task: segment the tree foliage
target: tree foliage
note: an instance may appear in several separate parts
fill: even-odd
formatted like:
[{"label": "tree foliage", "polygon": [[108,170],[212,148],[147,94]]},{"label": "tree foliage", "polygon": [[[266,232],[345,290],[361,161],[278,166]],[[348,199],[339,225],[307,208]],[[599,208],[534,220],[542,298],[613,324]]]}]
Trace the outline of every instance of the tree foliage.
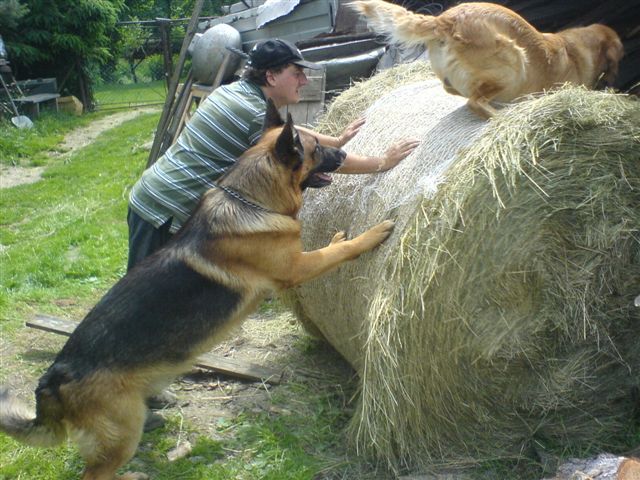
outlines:
[{"label": "tree foliage", "polygon": [[[169,25],[165,25],[169,42],[169,47],[174,57],[179,52],[186,33],[186,28],[188,21],[192,15],[196,0],[128,0],[120,18],[127,24],[120,25],[114,45],[120,59],[125,61],[128,66],[127,80],[138,81],[138,67],[144,65],[143,70],[151,74],[151,79],[159,79],[164,78],[166,72],[157,70],[160,68],[164,69],[162,58],[164,46],[161,41],[160,29],[156,26],[135,24],[129,22],[154,20],[159,18],[176,20],[181,18],[183,22],[173,22]],[[221,5],[234,2],[236,0],[205,0],[200,13],[201,17],[220,15]],[[102,74],[103,79],[112,79],[116,68],[115,63],[103,69]]]},{"label": "tree foliage", "polygon": [[[134,19],[145,20],[159,18],[190,18],[195,4],[195,0],[127,0],[123,19]],[[220,6],[234,3],[240,0],[204,0],[201,16],[215,16],[220,14]]]},{"label": "tree foliage", "polygon": [[104,63],[110,56],[110,45],[116,22],[124,6],[124,0],[20,0],[21,7],[28,9],[29,13],[15,20],[14,25],[2,30],[12,68],[17,78],[33,78],[56,77],[59,85],[80,98],[87,104],[91,102],[91,92],[87,72],[90,65]]},{"label": "tree foliage", "polygon": [[[116,59],[129,57],[128,62],[158,53],[157,49],[142,49],[142,56],[133,53],[137,47],[135,41],[142,43],[148,40],[149,34],[140,35],[141,29],[129,28],[128,33],[116,22],[127,20],[152,20],[158,18],[191,18],[195,0],[0,0],[0,27],[14,74],[19,79],[56,77],[60,92],[76,95],[89,108],[92,102],[91,86],[97,78],[115,69]],[[211,16],[219,14],[221,4],[230,4],[232,0],[205,0],[201,16]],[[179,49],[184,32],[178,32],[185,26],[176,26],[174,34],[182,33],[172,47]]]},{"label": "tree foliage", "polygon": [[27,6],[20,4],[18,0],[0,0],[0,33],[8,29],[16,27],[19,20],[28,13],[29,10]]}]

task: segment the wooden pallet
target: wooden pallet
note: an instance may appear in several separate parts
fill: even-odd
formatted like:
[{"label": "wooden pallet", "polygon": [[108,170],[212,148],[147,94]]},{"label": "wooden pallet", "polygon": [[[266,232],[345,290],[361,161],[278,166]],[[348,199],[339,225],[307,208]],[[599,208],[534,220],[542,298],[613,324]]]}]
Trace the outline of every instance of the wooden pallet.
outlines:
[{"label": "wooden pallet", "polygon": [[[260,381],[271,384],[276,385],[280,383],[282,379],[282,372],[278,370],[257,365],[252,363],[208,353],[197,358],[194,366],[237,378],[253,381]],[[26,322],[26,326],[32,328],[63,335],[69,336],[74,330],[78,323],[45,315],[37,314],[33,320]]]}]

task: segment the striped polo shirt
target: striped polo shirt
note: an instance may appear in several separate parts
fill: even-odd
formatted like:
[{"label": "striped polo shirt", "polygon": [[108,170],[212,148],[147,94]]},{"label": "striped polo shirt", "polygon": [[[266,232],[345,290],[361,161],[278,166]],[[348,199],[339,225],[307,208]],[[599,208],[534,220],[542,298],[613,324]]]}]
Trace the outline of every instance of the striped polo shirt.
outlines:
[{"label": "striped polo shirt", "polygon": [[258,85],[245,80],[240,80],[231,84],[219,87],[202,102],[175,142],[152,166],[145,170],[138,182],[134,185],[130,195],[130,207],[144,219],[158,228],[172,218],[171,232],[175,233],[190,216],[204,192],[213,186],[215,181],[240,156],[259,139],[266,110],[266,98]]}]

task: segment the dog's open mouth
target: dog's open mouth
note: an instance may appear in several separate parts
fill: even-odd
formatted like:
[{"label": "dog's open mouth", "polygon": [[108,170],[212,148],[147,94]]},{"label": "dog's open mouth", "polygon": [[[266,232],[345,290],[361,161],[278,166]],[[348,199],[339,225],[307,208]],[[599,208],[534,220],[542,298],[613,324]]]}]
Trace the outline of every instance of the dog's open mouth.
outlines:
[{"label": "dog's open mouth", "polygon": [[331,184],[333,180],[331,175],[326,172],[318,171],[314,171],[309,175],[305,181],[301,185],[303,189],[308,188],[321,188],[327,186]]},{"label": "dog's open mouth", "polygon": [[316,147],[322,149],[323,158],[322,163],[312,170],[302,184],[302,188],[320,188],[332,184],[332,178],[329,172],[334,172],[340,167],[346,158],[346,154],[343,150],[327,147]]},{"label": "dog's open mouth", "polygon": [[329,174],[322,172],[316,172],[307,178],[306,183],[305,181],[306,186],[313,188],[320,188],[328,185],[332,183],[332,178]]}]

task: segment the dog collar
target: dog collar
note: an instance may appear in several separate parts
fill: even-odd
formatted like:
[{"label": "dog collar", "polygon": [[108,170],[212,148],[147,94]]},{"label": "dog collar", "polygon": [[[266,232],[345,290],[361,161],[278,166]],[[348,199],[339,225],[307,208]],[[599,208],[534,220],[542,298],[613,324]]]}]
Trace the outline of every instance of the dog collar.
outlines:
[{"label": "dog collar", "polygon": [[243,197],[237,192],[227,187],[218,184],[214,185],[219,188],[231,196],[235,198],[245,204],[251,207],[265,212],[276,213],[261,206],[256,204],[249,201]]}]

